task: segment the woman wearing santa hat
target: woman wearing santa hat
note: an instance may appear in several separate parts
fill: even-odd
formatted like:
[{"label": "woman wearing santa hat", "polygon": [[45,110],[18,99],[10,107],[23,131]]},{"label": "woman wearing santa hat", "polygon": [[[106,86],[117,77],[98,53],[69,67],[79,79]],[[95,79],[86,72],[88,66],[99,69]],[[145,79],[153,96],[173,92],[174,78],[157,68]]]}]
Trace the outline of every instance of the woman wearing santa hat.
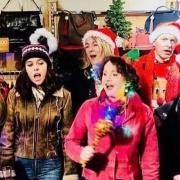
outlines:
[{"label": "woman wearing santa hat", "polygon": [[84,49],[83,51],[82,64],[81,68],[76,70],[72,75],[72,78],[69,84],[70,84],[69,90],[71,90],[74,115],[75,115],[80,106],[85,100],[95,96],[101,91],[101,84],[99,78],[100,74],[99,74],[103,61],[104,57],[112,55],[117,55],[118,57],[119,53],[117,45],[117,40],[118,38],[116,34],[110,28],[106,27],[102,27],[94,30],[90,30],[85,33],[82,39],[82,42]]},{"label": "woman wearing santa hat", "polygon": [[[15,88],[11,89],[8,95],[7,102],[7,115],[0,139],[0,178],[7,179],[12,179],[14,178],[20,180],[34,179],[53,180],[61,180],[64,174],[70,174],[75,173],[76,168],[73,166],[73,162],[65,156],[63,149],[63,138],[67,133],[72,120],[71,105],[72,107],[70,92],[65,89],[60,85],[57,85],[55,81],[55,75],[51,68],[51,61],[50,56],[57,48],[57,40],[53,35],[44,28],[39,28],[30,37],[31,44],[26,46],[22,50],[22,71],[18,77],[16,83]],[[73,178],[69,176],[67,179],[77,179],[77,175],[74,175]]]}]

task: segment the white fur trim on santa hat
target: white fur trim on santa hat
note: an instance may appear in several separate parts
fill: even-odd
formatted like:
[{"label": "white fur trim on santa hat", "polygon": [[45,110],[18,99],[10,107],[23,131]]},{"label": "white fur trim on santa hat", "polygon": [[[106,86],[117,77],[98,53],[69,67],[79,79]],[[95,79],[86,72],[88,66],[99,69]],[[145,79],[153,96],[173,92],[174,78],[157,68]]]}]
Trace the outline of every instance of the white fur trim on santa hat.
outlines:
[{"label": "white fur trim on santa hat", "polygon": [[37,28],[33,34],[32,33],[29,39],[31,44],[39,44],[38,40],[40,36],[43,36],[47,38],[47,44],[49,48],[49,54],[50,54],[55,51],[56,51],[58,46],[58,42],[56,38],[53,35],[53,34],[44,28],[38,28],[38,30]]},{"label": "white fur trim on santa hat", "polygon": [[177,42],[180,42],[180,31],[176,26],[172,25],[165,25],[167,26],[162,26],[156,27],[156,29],[149,35],[149,39],[152,44],[157,38],[163,34],[170,34],[175,36],[177,40]]},{"label": "white fur trim on santa hat", "polygon": [[111,38],[107,35],[101,32],[94,30],[90,30],[86,32],[83,37],[82,40],[83,45],[85,46],[85,40],[86,42],[87,38],[92,37],[98,37],[106,42],[110,45],[113,50],[114,50],[115,46],[115,44]]}]

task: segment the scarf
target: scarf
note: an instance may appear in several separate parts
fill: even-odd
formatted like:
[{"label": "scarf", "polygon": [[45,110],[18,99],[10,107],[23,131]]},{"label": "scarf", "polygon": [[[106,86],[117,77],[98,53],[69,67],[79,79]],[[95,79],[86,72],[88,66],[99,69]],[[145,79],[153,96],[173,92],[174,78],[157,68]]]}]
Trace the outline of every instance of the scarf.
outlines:
[{"label": "scarf", "polygon": [[39,107],[43,99],[44,99],[45,93],[42,89],[41,87],[32,87],[32,92],[35,98],[36,103],[37,107]]}]

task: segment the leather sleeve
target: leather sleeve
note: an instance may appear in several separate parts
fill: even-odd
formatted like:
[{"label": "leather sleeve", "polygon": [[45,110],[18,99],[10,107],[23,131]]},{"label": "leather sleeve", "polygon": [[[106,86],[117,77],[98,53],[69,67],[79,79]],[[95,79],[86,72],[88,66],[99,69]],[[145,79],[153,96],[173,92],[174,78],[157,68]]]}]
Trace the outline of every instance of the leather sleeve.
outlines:
[{"label": "leather sleeve", "polygon": [[14,116],[15,98],[15,90],[13,89],[9,92],[7,100],[7,117],[6,117],[4,125],[1,133],[0,140],[0,168],[1,170],[7,167],[9,168],[7,169],[13,169],[14,161],[14,144],[15,126]]},{"label": "leather sleeve", "polygon": [[64,140],[69,131],[71,125],[73,120],[72,111],[72,101],[70,92],[68,90],[64,89],[64,100],[63,98],[64,103],[62,104],[64,104],[63,113],[63,131],[62,129],[63,137],[63,144],[64,160],[64,168],[65,166],[64,173],[66,175],[73,174],[77,174],[78,170],[77,167],[77,163],[76,163],[73,161],[66,155],[64,147]]}]

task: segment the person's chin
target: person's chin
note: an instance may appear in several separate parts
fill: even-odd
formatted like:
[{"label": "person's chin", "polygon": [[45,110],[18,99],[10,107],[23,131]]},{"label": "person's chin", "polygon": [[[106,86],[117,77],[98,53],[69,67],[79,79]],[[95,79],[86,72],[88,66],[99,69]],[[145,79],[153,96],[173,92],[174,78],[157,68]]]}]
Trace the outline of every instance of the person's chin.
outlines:
[{"label": "person's chin", "polygon": [[114,93],[106,93],[107,95],[110,99],[114,99],[115,97]]},{"label": "person's chin", "polygon": [[40,81],[35,81],[37,82],[32,82],[37,86],[39,86],[43,83]]}]

